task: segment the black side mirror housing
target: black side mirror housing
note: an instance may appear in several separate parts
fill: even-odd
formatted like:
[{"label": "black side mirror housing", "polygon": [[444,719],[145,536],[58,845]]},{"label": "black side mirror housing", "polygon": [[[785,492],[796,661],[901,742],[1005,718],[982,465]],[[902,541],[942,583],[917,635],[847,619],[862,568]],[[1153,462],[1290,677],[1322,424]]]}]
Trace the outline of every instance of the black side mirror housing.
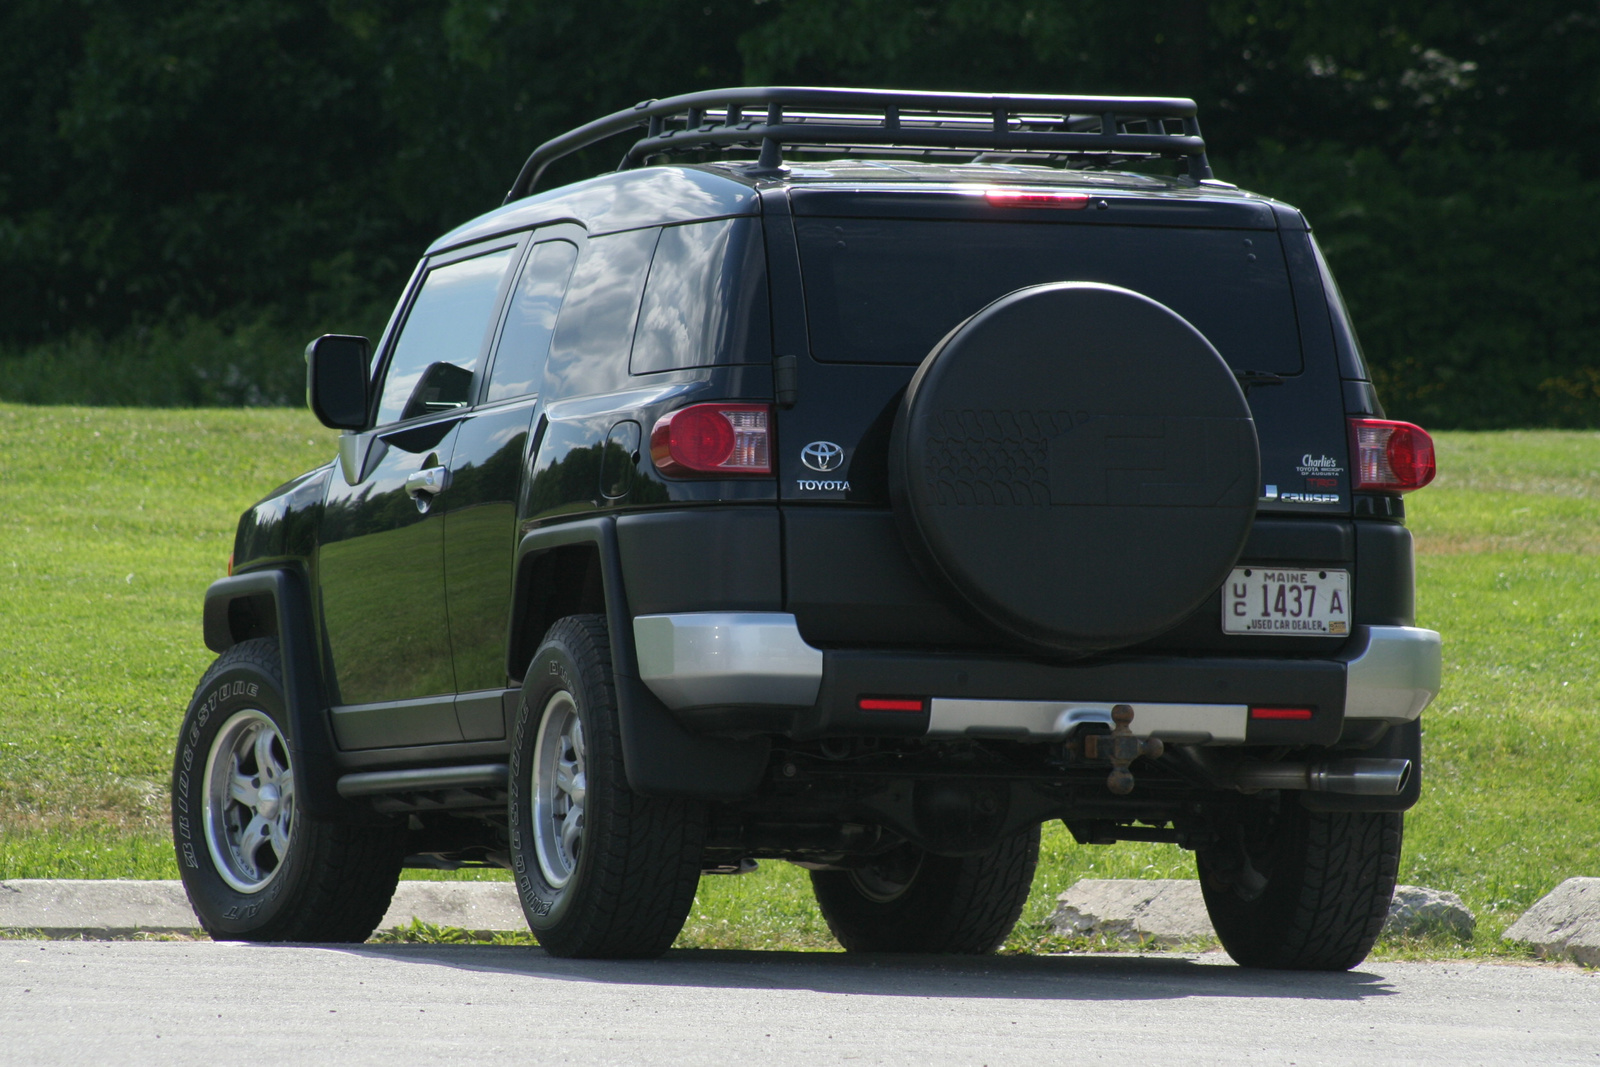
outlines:
[{"label": "black side mirror housing", "polygon": [[308,406],[323,424],[333,429],[358,431],[365,428],[369,404],[368,375],[371,343],[364,337],[348,335],[323,335],[306,347]]}]

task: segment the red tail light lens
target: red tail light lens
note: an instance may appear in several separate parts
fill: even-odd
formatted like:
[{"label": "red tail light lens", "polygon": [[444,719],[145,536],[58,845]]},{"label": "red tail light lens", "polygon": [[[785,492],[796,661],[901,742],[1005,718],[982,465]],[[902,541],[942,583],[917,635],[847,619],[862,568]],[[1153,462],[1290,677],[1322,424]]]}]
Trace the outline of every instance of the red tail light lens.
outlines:
[{"label": "red tail light lens", "polygon": [[1034,191],[1015,189],[993,188],[985,191],[985,196],[989,203],[998,207],[1031,207],[1079,210],[1086,208],[1090,198],[1088,193],[1045,191]]},{"label": "red tail light lens", "polygon": [[1432,481],[1436,473],[1433,441],[1426,431],[1410,423],[1371,419],[1349,419],[1352,457],[1354,464],[1353,481],[1355,490],[1408,491],[1418,489]]},{"label": "red tail light lens", "polygon": [[921,698],[881,697],[861,697],[858,701],[858,706],[861,710],[872,711],[890,711],[921,712],[927,710],[925,701]]},{"label": "red tail light lens", "polygon": [[664,416],[656,423],[651,435],[651,455],[657,469],[668,476],[703,474],[771,474],[770,409],[765,405],[709,403],[690,406]]}]

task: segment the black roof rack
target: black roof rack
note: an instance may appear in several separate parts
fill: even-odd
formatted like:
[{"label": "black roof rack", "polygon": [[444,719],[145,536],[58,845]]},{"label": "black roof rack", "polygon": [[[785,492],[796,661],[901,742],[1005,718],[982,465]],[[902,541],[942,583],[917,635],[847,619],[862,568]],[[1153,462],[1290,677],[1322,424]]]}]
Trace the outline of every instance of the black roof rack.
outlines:
[{"label": "black roof rack", "polygon": [[785,147],[797,152],[954,158],[1092,162],[1100,164],[1161,157],[1186,159],[1188,179],[1198,182],[1212,177],[1191,98],[1089,97],[793,87],[750,87],[706,91],[646,101],[553,138],[533,151],[506,197],[506,203],[530,194],[546,168],[557,159],[635,128],[646,131],[624,155],[618,170],[644,165],[650,157],[707,150],[756,150],[754,173],[779,173]]}]

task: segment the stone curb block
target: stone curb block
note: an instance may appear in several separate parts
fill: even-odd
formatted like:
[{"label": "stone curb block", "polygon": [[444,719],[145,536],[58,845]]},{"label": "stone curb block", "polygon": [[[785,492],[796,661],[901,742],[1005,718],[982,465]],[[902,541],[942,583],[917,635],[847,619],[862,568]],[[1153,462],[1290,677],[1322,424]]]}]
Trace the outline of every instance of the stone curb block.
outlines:
[{"label": "stone curb block", "polygon": [[[180,881],[131,880],[0,880],[0,931],[40,933],[49,938],[85,937],[106,939],[128,937],[138,933],[197,935],[201,930]],[[386,929],[408,924],[414,918],[433,925],[457,927],[483,937],[499,932],[528,930],[513,884],[502,882],[436,882],[402,881],[378,929]]]},{"label": "stone curb block", "polygon": [[[1217,940],[1197,881],[1170,879],[1148,880],[1083,879],[1058,896],[1058,906],[1047,921],[1055,934],[1067,937],[1088,937],[1163,948]],[[1443,931],[1470,942],[1476,918],[1455,894],[1427,888],[1397,885],[1384,931],[1386,935],[1414,936]]]},{"label": "stone curb block", "polygon": [[1600,967],[1600,877],[1574,877],[1566,880],[1537,902],[1501,935],[1506,940],[1530,944],[1542,958],[1569,959],[1585,966]]}]

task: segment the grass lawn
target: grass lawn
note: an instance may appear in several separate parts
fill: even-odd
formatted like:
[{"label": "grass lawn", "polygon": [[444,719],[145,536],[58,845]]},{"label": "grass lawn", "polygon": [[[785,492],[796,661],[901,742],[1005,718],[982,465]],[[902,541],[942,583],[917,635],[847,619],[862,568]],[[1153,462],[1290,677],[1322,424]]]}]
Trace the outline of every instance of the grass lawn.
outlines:
[{"label": "grass lawn", "polygon": [[[170,745],[193,685],[211,657],[201,641],[199,610],[204,586],[223,573],[238,513],[281,481],[331,456],[334,436],[300,411],[57,408],[0,405],[0,579],[0,877],[177,877],[166,829]],[[1419,621],[1446,635],[1446,689],[1425,717],[1427,776],[1422,801],[1408,818],[1402,881],[1458,891],[1480,915],[1474,953],[1499,952],[1498,933],[1533,901],[1567,876],[1600,874],[1600,675],[1593,650],[1600,620],[1600,433],[1511,432],[1439,435],[1441,476],[1407,502],[1418,543]],[[680,946],[834,948],[811,901],[803,870],[767,862],[749,877],[705,879]],[[1047,828],[1034,894],[1009,947],[1046,948],[1041,922],[1057,894],[1080,877],[1193,877],[1193,856],[1169,845],[1078,847],[1058,824]]]}]

